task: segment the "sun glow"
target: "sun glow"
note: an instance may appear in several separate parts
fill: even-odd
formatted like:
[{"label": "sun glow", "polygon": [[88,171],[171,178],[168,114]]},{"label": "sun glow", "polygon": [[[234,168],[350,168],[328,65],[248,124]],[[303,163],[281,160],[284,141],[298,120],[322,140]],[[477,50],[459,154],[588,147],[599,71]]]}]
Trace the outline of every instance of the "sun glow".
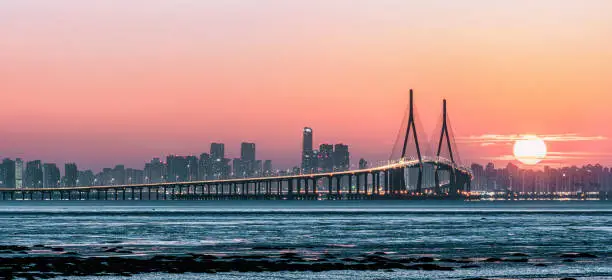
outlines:
[{"label": "sun glow", "polygon": [[530,165],[534,165],[538,163],[546,157],[547,152],[547,148],[545,143],[542,139],[535,135],[524,135],[522,139],[518,140],[514,143],[514,147],[513,151],[516,159],[524,164]]}]

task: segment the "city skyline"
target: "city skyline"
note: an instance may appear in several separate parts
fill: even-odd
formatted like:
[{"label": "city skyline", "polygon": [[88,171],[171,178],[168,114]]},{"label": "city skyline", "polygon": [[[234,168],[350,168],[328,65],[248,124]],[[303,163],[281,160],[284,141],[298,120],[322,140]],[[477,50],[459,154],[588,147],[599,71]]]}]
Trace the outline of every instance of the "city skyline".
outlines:
[{"label": "city skyline", "polygon": [[[303,174],[338,171],[346,171],[356,166],[350,164],[349,146],[342,143],[329,144],[321,143],[318,150],[313,150],[312,128],[305,126],[302,158],[306,154],[313,157],[307,161],[307,169],[304,160],[290,168],[285,169],[281,168],[273,169],[272,160],[266,159],[258,159],[256,150],[257,144],[243,141],[240,145],[240,156],[236,157],[226,154],[226,148],[225,143],[211,142],[209,152],[202,152],[198,155],[190,154],[185,155],[173,154],[166,155],[165,159],[153,156],[151,160],[144,162],[144,166],[130,167],[120,163],[94,170],[85,168],[80,170],[77,164],[73,162],[67,162],[64,166],[64,176],[61,176],[60,165],[43,161],[39,159],[5,158],[0,163],[0,187],[17,188],[43,188],[85,186],[116,185],[171,182],[183,182],[200,181],[235,178],[246,178],[275,176],[283,174]],[[359,164],[360,169],[367,167],[367,161],[360,159]]]},{"label": "city skyline", "polygon": [[0,279],[199,279],[492,279],[612,279],[612,128],[612,0],[129,0],[0,0]]},{"label": "city skyline", "polygon": [[[419,119],[430,137],[435,131],[441,98],[446,98],[464,163],[492,160],[498,163],[511,161],[511,145],[493,140],[527,134],[551,136],[547,142],[550,154],[539,166],[578,165],[590,163],[612,164],[612,132],[605,127],[612,116],[609,109],[611,81],[606,78],[612,67],[609,11],[612,7],[609,1],[590,1],[590,5],[569,1],[515,1],[511,3],[469,0],[460,4],[406,1],[360,2],[348,11],[342,1],[318,1],[298,3],[268,2],[239,5],[211,2],[99,4],[65,0],[50,5],[38,0],[0,3],[0,30],[5,38],[0,43],[0,92],[4,98],[0,118],[0,157],[40,159],[46,162],[76,162],[93,170],[120,163],[134,167],[156,155],[197,153],[209,142],[232,143],[228,151],[232,158],[239,157],[238,142],[256,142],[260,152],[287,169],[300,162],[300,128],[306,124],[317,128],[317,135],[330,143],[349,143],[356,158],[386,160],[404,112],[408,88],[416,88]],[[45,8],[30,9],[32,2]],[[174,14],[181,14],[180,19],[168,20]]]}]

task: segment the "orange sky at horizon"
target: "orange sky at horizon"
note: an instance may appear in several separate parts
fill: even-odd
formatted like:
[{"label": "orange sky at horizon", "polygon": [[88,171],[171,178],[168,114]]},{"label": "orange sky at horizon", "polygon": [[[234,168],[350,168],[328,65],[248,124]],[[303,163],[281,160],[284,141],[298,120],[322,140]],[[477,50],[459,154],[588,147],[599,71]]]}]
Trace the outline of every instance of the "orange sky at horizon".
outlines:
[{"label": "orange sky at horizon", "polygon": [[[539,165],[600,163],[612,166],[612,131],[608,128],[612,117],[612,78],[612,1],[427,1],[240,1],[105,1],[93,2],[64,0],[51,3],[43,1],[0,2],[0,153],[0,157],[19,157],[61,163],[74,160],[85,168],[97,169],[122,163],[139,168],[154,156],[163,157],[167,154],[197,154],[208,151],[210,142],[224,142],[231,158],[239,156],[240,141],[255,141],[259,159],[272,159],[277,167],[290,167],[299,164],[302,126],[313,127],[316,144],[343,142],[350,145],[353,164],[361,157],[371,160],[388,159],[408,100],[407,91],[413,87],[421,121],[428,135],[433,135],[441,110],[442,98],[446,98],[455,135],[461,139],[491,134],[578,135],[589,139],[569,139],[547,142],[552,157]],[[467,163],[491,161],[504,165],[509,161],[499,158],[513,153],[509,143],[491,143],[484,140],[470,143],[459,141],[460,155]]]}]

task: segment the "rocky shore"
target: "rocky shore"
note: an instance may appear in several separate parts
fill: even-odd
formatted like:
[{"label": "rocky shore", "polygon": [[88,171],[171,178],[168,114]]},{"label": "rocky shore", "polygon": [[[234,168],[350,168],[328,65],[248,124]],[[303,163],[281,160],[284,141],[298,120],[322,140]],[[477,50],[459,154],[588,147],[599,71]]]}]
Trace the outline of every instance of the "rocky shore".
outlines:
[{"label": "rocky shore", "polygon": [[[477,268],[484,264],[501,263],[525,263],[536,266],[547,266],[548,264],[540,262],[541,258],[531,259],[526,253],[512,253],[504,257],[472,258],[444,258],[399,256],[382,252],[368,252],[349,257],[328,253],[316,256],[304,255],[281,248],[275,248],[273,253],[257,254],[259,248],[254,248],[253,254],[235,255],[219,255],[194,253],[172,254],[139,255],[121,246],[98,248],[101,254],[84,255],[58,247],[49,247],[43,245],[29,246],[0,246],[0,279],[24,278],[29,279],[43,279],[61,276],[98,276],[107,275],[128,276],[140,273],[197,273],[240,272],[312,271],[351,270],[441,270],[448,271]],[[570,262],[597,259],[597,255],[581,252],[561,253],[553,258],[558,262]]]}]

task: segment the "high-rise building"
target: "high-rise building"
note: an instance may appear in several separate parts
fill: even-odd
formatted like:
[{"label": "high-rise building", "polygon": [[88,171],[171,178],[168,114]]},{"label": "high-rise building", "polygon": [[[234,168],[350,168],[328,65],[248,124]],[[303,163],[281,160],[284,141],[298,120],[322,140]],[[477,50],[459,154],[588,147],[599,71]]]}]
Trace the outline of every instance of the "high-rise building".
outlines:
[{"label": "high-rise building", "polygon": [[101,172],[97,174],[95,179],[98,185],[112,185],[116,184],[114,177],[114,173],[113,168],[103,168],[102,172]]},{"label": "high-rise building", "polygon": [[233,177],[240,178],[245,178],[247,175],[245,170],[244,169],[244,164],[241,158],[234,158],[232,161],[232,169]]},{"label": "high-rise building", "polygon": [[496,189],[497,188],[497,184],[496,179],[497,173],[495,169],[495,167],[493,163],[488,163],[486,166],[485,170],[486,182],[486,187],[487,191],[492,191]]},{"label": "high-rise building", "polygon": [[244,174],[248,177],[253,176],[255,169],[256,154],[256,150],[255,143],[251,143],[243,142],[241,145],[241,155],[240,160],[242,165],[243,171]]},{"label": "high-rise building", "polygon": [[230,170],[229,165],[230,160],[225,158],[224,147],[224,143],[211,143],[210,151],[210,155],[212,167],[212,177],[216,179],[227,178]]},{"label": "high-rise building", "polygon": [[212,179],[212,161],[210,155],[207,153],[202,153],[200,156],[198,164],[199,166],[198,170],[199,172],[199,179],[201,180],[205,180]]},{"label": "high-rise building", "polygon": [[224,148],[224,144],[222,143],[211,143],[210,152],[211,158],[216,159],[221,159],[225,158]]},{"label": "high-rise building", "polygon": [[308,127],[304,127],[303,132],[303,147],[302,151],[312,151],[313,149],[313,132],[312,128]]},{"label": "high-rise building", "polygon": [[3,160],[2,164],[0,164],[1,168],[0,169],[0,178],[1,176],[0,182],[1,180],[0,185],[4,187],[11,188],[15,188],[15,175],[16,163],[12,160],[7,158]]},{"label": "high-rise building", "polygon": [[199,175],[199,161],[197,157],[195,156],[187,156],[186,159],[187,176],[186,180],[189,181],[193,181],[198,179]]},{"label": "high-rise building", "polygon": [[332,172],[333,170],[334,165],[333,152],[333,145],[329,144],[321,144],[319,147],[318,162],[322,172]]},{"label": "high-rise building", "polygon": [[142,184],[144,181],[144,172],[143,170],[128,168],[125,171],[126,180],[126,184]]},{"label": "high-rise building", "polygon": [[0,187],[6,187],[6,179],[7,173],[4,166],[4,160],[1,164],[0,162]]},{"label": "high-rise building", "polygon": [[112,179],[111,179],[114,185],[125,185],[126,183],[126,173],[125,166],[123,165],[117,165],[113,168],[112,173]]},{"label": "high-rise building", "polygon": [[349,170],[350,166],[350,158],[349,149],[348,145],[345,145],[340,143],[335,145],[333,155],[334,169],[340,171],[344,171]]},{"label": "high-rise building", "polygon": [[78,171],[76,163],[66,163],[65,166],[64,185],[68,187],[77,186],[78,175]]},{"label": "high-rise building", "polygon": [[303,132],[303,138],[302,159],[302,163],[301,165],[303,173],[311,173],[315,172],[316,167],[313,162],[316,161],[314,157],[313,144],[313,130],[309,127],[304,127]]},{"label": "high-rise building", "polygon": [[162,162],[161,162],[159,158],[153,158],[150,162],[145,164],[144,173],[145,178],[144,179],[144,183],[158,183],[165,182],[166,174],[166,165]]},{"label": "high-rise building", "polygon": [[23,188],[24,184],[23,180],[24,170],[23,162],[20,158],[16,158],[15,163],[15,188],[19,189]]},{"label": "high-rise building", "polygon": [[95,180],[95,176],[91,170],[88,170],[84,171],[79,171],[78,174],[77,185],[80,186],[93,186],[97,185]]},{"label": "high-rise building", "polygon": [[263,172],[263,165],[262,160],[256,160],[254,166],[254,175],[255,177],[259,177],[262,176]]},{"label": "high-rise building", "polygon": [[41,188],[43,185],[43,173],[42,164],[40,160],[33,160],[35,161],[30,161],[26,163],[25,180],[25,186],[32,188]]},{"label": "high-rise building", "polygon": [[265,160],[263,164],[263,174],[264,176],[268,176],[272,175],[272,161],[270,160]]},{"label": "high-rise building", "polygon": [[472,171],[473,175],[473,179],[471,185],[471,189],[475,191],[481,191],[486,189],[486,177],[485,173],[484,168],[482,165],[474,163],[471,166]]},{"label": "high-rise building", "polygon": [[167,164],[167,168],[168,180],[170,182],[178,182],[187,181],[189,175],[189,171],[187,165],[187,161],[186,157],[179,156],[175,155],[169,155],[166,160]]},{"label": "high-rise building", "polygon": [[224,179],[229,177],[230,169],[230,164],[229,166],[230,159],[225,158],[218,160],[220,167],[218,175],[214,175],[218,178],[222,178]]},{"label": "high-rise building", "polygon": [[52,163],[46,163],[44,164],[43,165],[43,188],[51,188],[58,187],[60,184],[60,171],[56,164]]}]

